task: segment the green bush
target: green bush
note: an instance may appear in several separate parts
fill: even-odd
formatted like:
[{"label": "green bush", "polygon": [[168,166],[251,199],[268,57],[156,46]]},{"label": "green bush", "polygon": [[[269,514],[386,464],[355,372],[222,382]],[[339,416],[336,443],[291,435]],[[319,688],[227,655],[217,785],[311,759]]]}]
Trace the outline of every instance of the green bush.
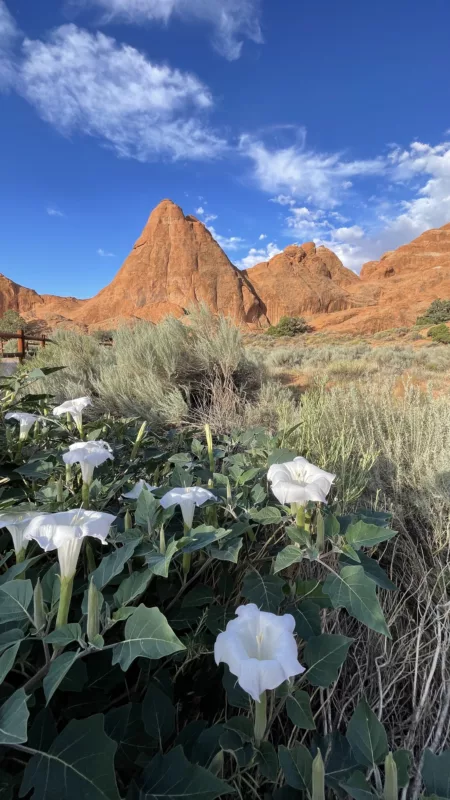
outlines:
[{"label": "green bush", "polygon": [[3,315],[0,319],[0,332],[17,333],[21,329],[27,330],[27,323],[16,310],[8,309]]},{"label": "green bush", "polygon": [[281,337],[285,336],[292,337],[297,335],[306,333],[311,331],[310,327],[302,317],[293,317],[283,316],[276,325],[272,325],[268,328],[266,333],[271,336],[277,337]]},{"label": "green bush", "polygon": [[416,325],[423,326],[442,323],[450,320],[450,300],[437,299],[432,302],[425,314],[417,318]]},{"label": "green bush", "polygon": [[443,323],[430,328],[427,335],[432,338],[434,342],[445,344],[450,343],[450,329]]}]

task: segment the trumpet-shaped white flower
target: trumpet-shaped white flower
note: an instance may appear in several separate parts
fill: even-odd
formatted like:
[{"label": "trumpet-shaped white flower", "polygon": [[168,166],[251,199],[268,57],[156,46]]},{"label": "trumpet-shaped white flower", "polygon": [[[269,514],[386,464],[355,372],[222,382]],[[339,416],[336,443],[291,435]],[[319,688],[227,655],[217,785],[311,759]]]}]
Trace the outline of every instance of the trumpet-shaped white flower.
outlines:
[{"label": "trumpet-shaped white flower", "polygon": [[297,457],[293,461],[280,464],[273,464],[268,471],[268,479],[272,486],[272,492],[282,505],[295,503],[302,506],[306,505],[308,501],[321,502],[325,503],[332,484],[336,476],[323,470],[312,464],[302,457]]},{"label": "trumpet-shaped white flower", "polygon": [[123,498],[128,499],[138,499],[144,488],[151,492],[157,488],[156,486],[152,486],[142,479],[140,479],[129,492],[122,495]]},{"label": "trumpet-shaped white flower", "polygon": [[56,416],[61,416],[65,414],[70,414],[80,432],[82,428],[82,414],[84,409],[92,404],[90,397],[82,397],[66,401],[53,409],[53,414]]},{"label": "trumpet-shaped white flower", "polygon": [[32,518],[39,515],[39,511],[17,510],[12,509],[8,511],[0,513],[0,528],[3,527],[7,529],[11,535],[13,542],[16,556],[21,553],[27,547],[27,541],[24,542],[24,534],[27,527]]},{"label": "trumpet-shaped white flower", "polygon": [[210,491],[202,487],[194,486],[195,487],[174,488],[169,491],[161,498],[160,503],[162,507],[166,509],[174,505],[180,505],[184,523],[187,528],[192,528],[195,509],[196,506],[199,507],[209,500],[217,500],[217,497]]},{"label": "trumpet-shaped white flower", "polygon": [[47,514],[39,514],[32,519],[27,526],[24,533],[24,540],[34,539],[44,551],[57,550],[60,567],[61,578],[71,579],[75,573],[83,538],[89,536],[99,539],[104,544],[110,528],[116,517],[110,514],[101,512],[79,509],[70,511]]},{"label": "trumpet-shaped white flower", "polygon": [[92,482],[94,469],[102,464],[109,459],[114,459],[110,445],[106,442],[102,440],[93,440],[95,441],[76,442],[69,447],[69,451],[63,454],[63,459],[66,464],[70,464],[79,463],[81,468],[83,482],[88,485]]},{"label": "trumpet-shaped white flower", "polygon": [[214,653],[216,664],[223,662],[227,664],[231,673],[237,677],[239,685],[258,703],[264,691],[276,688],[286,680],[305,671],[304,667],[298,662],[298,648],[293,633],[295,626],[294,616],[287,614],[279,616],[269,612],[260,611],[255,604],[251,603],[237,608],[236,613],[237,617],[228,623],[225,631],[219,634],[215,642]]},{"label": "trumpet-shaped white flower", "polygon": [[40,417],[36,415],[24,412],[9,412],[4,415],[6,420],[12,419],[19,422],[19,439],[23,440],[27,439],[30,430],[35,423]]}]

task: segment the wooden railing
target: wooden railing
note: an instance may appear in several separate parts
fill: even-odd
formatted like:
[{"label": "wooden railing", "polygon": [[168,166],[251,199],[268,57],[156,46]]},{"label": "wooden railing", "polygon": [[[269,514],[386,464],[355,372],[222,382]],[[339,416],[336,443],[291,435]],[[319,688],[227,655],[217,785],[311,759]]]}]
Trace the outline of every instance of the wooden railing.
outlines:
[{"label": "wooden railing", "polygon": [[[10,358],[18,358],[21,364],[22,363],[29,348],[29,343],[36,343],[40,345],[40,347],[45,347],[47,343],[52,343],[52,340],[43,335],[43,336],[27,336],[22,328],[17,333],[5,332],[0,332],[0,356]],[[3,341],[12,339],[17,339],[17,352],[9,353],[5,353],[3,349],[4,346]]]}]

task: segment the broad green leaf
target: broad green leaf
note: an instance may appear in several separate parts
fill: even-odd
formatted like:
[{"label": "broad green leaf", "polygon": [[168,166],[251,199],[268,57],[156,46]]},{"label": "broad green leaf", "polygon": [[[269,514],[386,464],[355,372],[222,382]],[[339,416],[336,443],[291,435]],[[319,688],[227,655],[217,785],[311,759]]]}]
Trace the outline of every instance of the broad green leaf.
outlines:
[{"label": "broad green leaf", "polygon": [[87,666],[87,662],[79,658],[79,659],[74,662],[70,669],[63,678],[58,688],[62,692],[69,692],[82,693],[84,690],[88,679]]},{"label": "broad green leaf", "polygon": [[44,554],[42,553],[38,555],[31,558],[26,559],[22,562],[19,563],[12,566],[1,575],[0,576],[0,586],[10,581],[14,580],[17,576],[21,575],[30,567],[34,564],[41,559]]},{"label": "broad green leaf", "polygon": [[20,646],[20,640],[14,644],[8,649],[4,651],[0,658],[0,684],[2,683],[14,664],[17,653]]},{"label": "broad green leaf", "polygon": [[261,525],[271,525],[278,524],[282,520],[282,516],[280,511],[277,507],[271,506],[267,506],[259,510],[257,509],[253,509],[249,512],[250,518]]},{"label": "broad green leaf", "polygon": [[313,636],[320,636],[321,630],[320,607],[314,602],[310,600],[304,600],[298,607],[287,609],[294,617],[296,624],[296,632],[302,639],[307,640]]},{"label": "broad green leaf", "polygon": [[377,796],[372,790],[370,785],[361,771],[355,771],[345,781],[340,784],[341,786],[353,800],[374,800]]},{"label": "broad green leaf", "polygon": [[299,690],[292,695],[288,695],[286,702],[286,708],[289,718],[294,725],[303,730],[314,730],[316,726],[312,715],[309,695],[307,692]]},{"label": "broad green leaf", "polygon": [[260,610],[272,612],[277,612],[284,596],[283,591],[284,581],[280,578],[274,575],[262,575],[257,572],[250,572],[245,576],[241,592],[244,597],[251,602],[256,604]]},{"label": "broad green leaf", "polygon": [[151,554],[146,556],[146,563],[151,573],[158,576],[168,578],[170,564],[173,557],[177,551],[178,548],[176,540],[172,540],[168,545],[165,554],[157,553]]},{"label": "broad green leaf", "polygon": [[176,714],[175,708],[169,697],[158,687],[156,683],[151,683],[148,687],[142,705],[142,718],[147,734],[158,742],[160,748],[174,731]]},{"label": "broad green leaf", "polygon": [[332,604],[330,598],[323,591],[323,583],[315,579],[309,579],[307,580],[299,580],[296,584],[296,595],[301,598],[315,602],[321,608],[332,608]]},{"label": "broad green leaf", "polygon": [[362,547],[372,547],[384,541],[390,540],[395,536],[397,532],[387,528],[381,527],[377,525],[368,523],[362,520],[359,520],[348,527],[345,534],[345,538],[348,544],[356,550],[358,550]]},{"label": "broad green leaf", "polygon": [[393,757],[397,767],[397,779],[399,788],[405,788],[409,783],[410,778],[409,771],[411,766],[412,758],[410,751],[404,749],[400,749],[393,752]]},{"label": "broad green leaf", "polygon": [[267,780],[274,782],[276,781],[278,772],[278,758],[274,747],[269,741],[262,741],[256,751],[256,763],[262,776]]},{"label": "broad green leaf", "polygon": [[351,718],[347,728],[347,738],[350,744],[354,755],[359,764],[369,767],[372,767],[383,762],[389,750],[388,745],[386,732],[383,725],[378,719],[365,700],[363,698],[356,708]]},{"label": "broad green leaf", "polygon": [[344,608],[359,621],[365,624],[370,628],[390,638],[390,634],[384,618],[383,613],[376,594],[376,590],[374,582],[366,576],[362,566],[347,566],[342,568],[340,574],[329,574],[324,584],[324,592],[329,595],[334,608]]},{"label": "broad green leaf", "polygon": [[435,755],[430,749],[425,749],[421,774],[428,795],[435,795],[440,798],[450,798],[450,749],[444,751],[439,755]]},{"label": "broad green leaf", "polygon": [[[395,584],[391,581],[386,573],[379,564],[376,559],[369,557],[363,550],[358,552],[360,563],[363,568],[366,575],[377,585],[381,588],[388,590],[396,590],[397,588]],[[341,565],[352,565],[352,561],[344,555],[341,555],[339,560]]]},{"label": "broad green leaf", "polygon": [[[224,731],[223,725],[217,724],[200,731],[197,739],[191,748],[191,754],[188,759],[190,761],[204,767],[209,767],[211,761],[220,750],[220,739]],[[186,749],[186,744],[183,747],[186,757],[188,757],[188,753]],[[177,739],[176,744],[182,744]]]},{"label": "broad green leaf", "polygon": [[30,580],[14,580],[0,586],[0,619],[2,623],[29,618],[29,610],[33,597],[33,587]]},{"label": "broad green leaf", "polygon": [[202,585],[197,585],[184,596],[181,604],[182,608],[199,608],[211,604],[214,600],[214,593],[210,586]]},{"label": "broad green leaf", "polygon": [[312,780],[312,756],[308,749],[302,745],[298,745],[290,750],[282,745],[278,749],[279,762],[287,784],[292,788],[301,790],[305,792],[309,792]]},{"label": "broad green leaf", "polygon": [[58,687],[73,665],[78,657],[78,651],[68,651],[59,656],[52,662],[48,673],[44,679],[43,686],[47,706]]},{"label": "broad green leaf", "polygon": [[228,730],[230,730],[239,735],[243,742],[252,742],[254,737],[253,725],[249,717],[241,715],[242,716],[235,716],[228,719],[224,726]]},{"label": "broad green leaf", "polygon": [[346,658],[348,650],[354,640],[343,635],[333,634],[321,634],[318,636],[308,639],[303,656],[308,668],[305,676],[312,685],[326,688],[337,679],[339,671]]},{"label": "broad green leaf", "polygon": [[164,797],[168,800],[213,800],[223,795],[234,794],[231,786],[216,777],[209,771],[197,765],[191,764],[186,758],[181,747],[176,747],[164,755],[159,754],[154,757],[144,772],[144,779],[140,794],[140,800],[160,800]]},{"label": "broad green leaf", "polygon": [[135,612],[135,608],[131,607],[122,607],[115,611],[112,616],[112,620],[115,622],[125,621]]},{"label": "broad green leaf", "polygon": [[0,634],[0,653],[7,649],[12,645],[19,641],[23,640],[24,634],[22,630],[18,628],[14,628],[6,631]]},{"label": "broad green leaf", "polygon": [[118,744],[118,748],[115,759],[118,768],[134,771],[137,760],[143,757],[148,761],[154,743],[146,734],[142,720],[142,708],[140,703],[130,703],[111,709],[105,716],[105,733]]},{"label": "broad green leaf", "polygon": [[119,664],[123,671],[127,670],[133,661],[139,656],[156,660],[185,649],[185,647],[176,636],[162,613],[156,607],[148,608],[141,603],[128,619],[125,626],[125,640],[114,647],[113,652],[112,664]]},{"label": "broad green leaf", "polygon": [[227,700],[230,705],[236,708],[241,708],[248,711],[250,708],[250,698],[247,692],[244,691],[239,685],[237,681],[237,677],[230,672],[228,666],[224,665],[224,673],[222,681],[224,687],[227,694]]},{"label": "broad green leaf", "polygon": [[238,563],[239,555],[241,549],[243,545],[243,538],[239,538],[229,543],[224,543],[222,547],[215,545],[211,545],[208,549],[209,556],[215,559],[232,563]]},{"label": "broad green leaf", "polygon": [[27,697],[23,689],[18,689],[0,708],[0,744],[5,745],[21,744],[27,741],[27,724],[29,713],[27,705]]},{"label": "broad green leaf", "polygon": [[332,540],[339,535],[340,531],[340,524],[338,518],[333,514],[325,514],[324,520],[325,536]]},{"label": "broad green leaf", "polygon": [[33,800],[48,800],[62,797],[66,800],[119,800],[114,769],[114,756],[118,745],[104,733],[104,718],[102,714],[97,714],[86,719],[71,721],[46,750],[37,750],[26,766],[19,796],[24,797],[34,789]]},{"label": "broad green leaf", "polygon": [[80,641],[82,634],[81,626],[77,623],[67,623],[49,634],[45,637],[45,641],[54,645],[65,646],[75,641]]},{"label": "broad green leaf", "polygon": [[237,732],[225,729],[220,737],[220,745],[223,750],[232,754],[236,760],[237,764],[240,769],[244,768],[249,765],[252,760],[254,753],[253,745],[249,742],[245,742]]},{"label": "broad green leaf", "polygon": [[271,452],[268,458],[268,466],[270,467],[274,464],[278,464],[288,462],[293,460],[298,454],[294,451],[284,448],[278,448]]},{"label": "broad green leaf", "polygon": [[135,516],[136,524],[144,527],[147,529],[153,527],[155,523],[159,508],[159,502],[145,486],[138,498],[136,507]]},{"label": "broad green leaf", "polygon": [[302,549],[294,545],[288,545],[277,554],[274,564],[274,573],[277,573],[290,566],[295,563],[298,563],[302,561],[304,556]]},{"label": "broad green leaf", "polygon": [[103,558],[100,564],[92,574],[91,577],[97,589],[101,591],[114,577],[122,572],[126,563],[133,555],[136,548],[140,540],[135,540],[122,546],[109,555]]},{"label": "broad green leaf", "polygon": [[262,472],[260,468],[250,468],[241,474],[238,479],[238,484],[242,485],[251,481],[254,481],[257,476]]},{"label": "broad green leaf", "polygon": [[336,731],[326,737],[321,748],[323,758],[325,762],[325,780],[326,786],[330,787],[338,793],[341,782],[347,779],[350,773],[354,771],[357,767],[357,763],[355,759],[349,743],[343,735]]},{"label": "broad green leaf", "polygon": [[133,571],[132,574],[123,580],[114,595],[114,601],[116,606],[120,607],[132,602],[138,597],[145,592],[152,578],[152,572],[148,569],[137,571]]}]

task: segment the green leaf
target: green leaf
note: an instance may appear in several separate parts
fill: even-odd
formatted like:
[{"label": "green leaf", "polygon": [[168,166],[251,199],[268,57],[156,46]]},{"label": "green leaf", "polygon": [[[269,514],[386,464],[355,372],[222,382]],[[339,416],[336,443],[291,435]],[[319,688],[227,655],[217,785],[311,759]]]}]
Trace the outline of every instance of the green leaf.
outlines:
[{"label": "green leaf", "polygon": [[58,687],[73,665],[78,657],[78,651],[69,651],[59,656],[52,662],[48,673],[44,679],[43,686],[47,706]]},{"label": "green leaf", "polygon": [[176,540],[172,540],[168,545],[165,554],[157,553],[151,554],[146,556],[146,562],[151,573],[158,576],[166,578],[168,577],[170,564],[173,557],[177,551],[178,548]]},{"label": "green leaf", "polygon": [[185,649],[184,645],[179,640],[169,625],[166,618],[156,607],[148,608],[141,603],[128,619],[125,626],[125,640],[114,647],[113,652],[112,664],[119,664],[123,671],[127,670],[136,657],[143,657],[153,659],[159,659]]},{"label": "green leaf", "polygon": [[296,593],[301,599],[314,601],[321,608],[332,608],[331,600],[323,591],[323,583],[315,579],[310,579],[306,580],[299,580],[296,584]]},{"label": "green leaf", "polygon": [[27,741],[27,724],[29,713],[27,705],[27,697],[23,689],[18,689],[0,708],[0,744],[5,745],[21,744]]},{"label": "green leaf", "polygon": [[304,652],[304,659],[309,667],[305,675],[312,685],[326,688],[337,679],[339,671],[346,658],[348,650],[354,640],[345,636],[336,634],[320,634],[319,636],[311,637],[307,642]]},{"label": "green leaf", "polygon": [[18,628],[14,628],[6,631],[0,634],[0,653],[7,649],[12,645],[19,641],[23,640],[24,634],[22,630]]},{"label": "green leaf", "polygon": [[305,600],[297,607],[289,610],[294,617],[296,624],[296,632],[302,639],[307,640],[313,636],[318,636],[321,632],[320,608],[316,603],[309,600]]},{"label": "green leaf", "polygon": [[14,664],[17,653],[20,646],[20,640],[14,644],[8,649],[0,656],[0,684],[2,683]]},{"label": "green leaf", "polygon": [[297,453],[291,450],[284,448],[278,448],[271,452],[268,458],[268,465],[269,467],[275,464],[286,463],[284,462],[292,461],[297,455]]},{"label": "green leaf", "polygon": [[[363,551],[358,552],[360,563],[363,568],[366,575],[377,585],[381,588],[392,591],[397,589],[396,585],[391,581],[386,573],[375,559],[371,558]],[[343,565],[352,565],[352,561],[344,555],[341,555],[339,561]]]},{"label": "green leaf", "polygon": [[154,739],[158,741],[160,747],[171,735],[175,728],[175,723],[176,713],[174,705],[170,699],[155,683],[151,683],[148,688],[143,701],[142,708],[142,717],[146,732]]},{"label": "green leaf", "polygon": [[100,591],[109,584],[114,577],[122,572],[126,563],[133,555],[136,548],[140,540],[134,540],[122,546],[109,555],[103,558],[99,566],[92,574],[91,577],[97,589]]},{"label": "green leaf", "polygon": [[274,564],[274,573],[277,573],[290,566],[295,563],[298,563],[302,561],[304,556],[302,549],[294,545],[288,545],[277,554]]},{"label": "green leaf", "polygon": [[259,746],[256,752],[256,763],[262,776],[267,780],[272,782],[276,782],[278,771],[278,758],[274,747],[269,741],[262,741]]},{"label": "green leaf", "polygon": [[123,580],[114,595],[114,599],[115,605],[119,607],[124,606],[132,602],[138,597],[145,592],[152,577],[152,572],[148,569],[137,571],[133,571],[132,574]]},{"label": "green leaf", "polygon": [[288,695],[286,702],[286,708],[289,718],[294,725],[303,730],[314,730],[316,727],[312,714],[309,695],[304,691],[299,690],[292,695]]},{"label": "green leaf", "polygon": [[225,690],[227,694],[227,700],[230,705],[236,708],[241,708],[248,711],[250,708],[250,700],[249,696],[239,685],[237,681],[237,677],[231,673],[227,665],[224,665],[224,673],[222,681]]},{"label": "green leaf", "polygon": [[363,698],[357,706],[351,718],[347,728],[347,739],[350,744],[354,755],[359,764],[369,767],[372,767],[383,762],[389,750],[388,745],[386,732],[383,725],[378,719],[365,700]]},{"label": "green leaf", "polygon": [[251,720],[246,716],[235,716],[228,719],[224,726],[228,730],[230,730],[237,734],[244,742],[249,742],[253,741],[254,735],[253,726]]},{"label": "green leaf", "polygon": [[243,538],[238,538],[232,542],[224,544],[222,547],[215,545],[211,545],[208,550],[208,553],[211,558],[232,563],[238,563],[239,554],[243,544]]},{"label": "green leaf", "polygon": [[411,766],[412,758],[410,751],[404,749],[400,749],[393,752],[393,756],[397,769],[397,779],[399,788],[405,788],[409,783],[410,778],[409,771]]},{"label": "green leaf", "polygon": [[323,587],[325,593],[329,595],[334,608],[344,608],[359,621],[365,624],[370,628],[390,638],[392,638],[387,627],[377,596],[374,582],[366,576],[362,566],[347,566],[342,568],[340,574],[328,574]]},{"label": "green leaf", "polygon": [[322,755],[325,762],[325,778],[326,786],[331,787],[338,795],[339,791],[340,783],[348,777],[357,767],[357,763],[355,759],[349,743],[343,735],[336,731],[325,737],[322,749]]},{"label": "green leaf", "polygon": [[197,765],[191,764],[186,758],[181,747],[178,746],[164,755],[158,754],[151,761],[144,773],[144,782],[140,794],[140,800],[159,800],[163,798],[170,800],[212,800],[225,794],[234,794],[231,786],[216,777],[209,771]]},{"label": "green leaf", "polygon": [[54,645],[65,646],[75,641],[80,641],[82,634],[81,626],[77,623],[68,623],[55,630],[45,637],[45,641]]},{"label": "green leaf", "polygon": [[312,780],[312,757],[310,752],[302,745],[298,745],[290,750],[282,745],[278,748],[279,762],[287,784],[293,788],[308,792],[310,791]]},{"label": "green leaf", "polygon": [[435,755],[430,749],[425,749],[422,770],[422,779],[428,795],[435,795],[440,798],[450,798],[450,749],[444,751],[439,755]]},{"label": "green leaf", "polygon": [[144,527],[147,529],[154,526],[159,508],[159,502],[145,486],[138,498],[136,507],[135,516],[136,524]]},{"label": "green leaf", "polygon": [[18,576],[22,574],[30,567],[42,558],[43,552],[35,557],[29,558],[12,566],[2,574],[0,576],[0,586],[14,579]]},{"label": "green leaf", "polygon": [[29,618],[28,610],[31,604],[33,597],[33,587],[30,580],[14,580],[0,586],[0,617],[2,624],[8,622]]},{"label": "green leaf", "polygon": [[214,594],[212,589],[207,586],[199,584],[186,594],[181,604],[182,608],[199,608],[211,604],[214,600]]},{"label": "green leaf", "polygon": [[370,524],[362,520],[359,520],[348,527],[345,534],[345,538],[348,544],[358,551],[362,547],[372,547],[384,541],[392,539],[398,532],[374,524]]},{"label": "green leaf", "polygon": [[143,756],[148,760],[151,752],[153,743],[145,732],[141,716],[141,703],[130,703],[111,709],[105,716],[105,733],[118,744],[118,748],[115,759],[118,768],[134,771],[137,760]]},{"label": "green leaf", "polygon": [[282,520],[282,516],[280,511],[277,507],[271,506],[267,506],[259,510],[255,509],[250,510],[249,514],[251,519],[258,523],[262,525],[271,525],[278,524]]},{"label": "green leaf", "polygon": [[114,756],[118,745],[104,733],[104,718],[101,713],[82,720],[72,720],[57,737],[46,751],[38,749],[26,766],[19,796],[23,797],[34,789],[33,800],[46,800],[63,796],[65,800],[79,800],[83,798],[91,800],[120,800],[115,779],[114,764]]},{"label": "green leaf", "polygon": [[355,770],[345,782],[340,784],[350,797],[356,800],[373,800],[377,797],[373,792],[363,773]]},{"label": "green leaf", "polygon": [[206,626],[211,633],[216,636],[221,632],[224,631],[228,623],[236,614],[223,606],[214,605],[209,607],[208,610],[206,620]]},{"label": "green leaf", "polygon": [[248,742],[244,742],[239,734],[230,730],[224,730],[219,740],[221,749],[232,754],[236,760],[238,767],[242,769],[250,764],[254,754],[254,749],[252,744]]},{"label": "green leaf", "polygon": [[241,592],[244,597],[251,602],[256,604],[259,609],[271,612],[277,612],[284,596],[283,593],[284,581],[280,578],[274,575],[262,575],[257,572],[251,572],[245,576]]},{"label": "green leaf", "polygon": [[332,540],[339,535],[340,531],[340,524],[338,518],[333,514],[326,514],[324,520],[325,536]]}]

